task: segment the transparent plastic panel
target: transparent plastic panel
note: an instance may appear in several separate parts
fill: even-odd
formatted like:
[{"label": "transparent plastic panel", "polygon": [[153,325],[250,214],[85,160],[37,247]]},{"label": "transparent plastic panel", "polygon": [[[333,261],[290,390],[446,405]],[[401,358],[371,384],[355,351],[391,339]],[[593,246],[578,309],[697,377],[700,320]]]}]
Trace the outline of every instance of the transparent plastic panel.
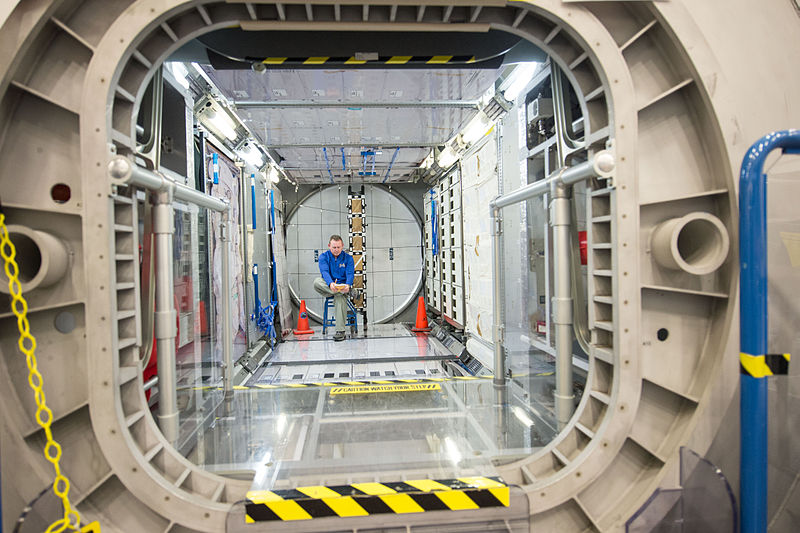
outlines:
[{"label": "transparent plastic panel", "polygon": [[[502,239],[501,262],[502,267],[504,343],[506,355],[506,368],[518,388],[515,392],[527,399],[525,409],[514,414],[536,426],[546,427],[555,432],[557,428],[554,397],[556,382],[555,370],[556,356],[553,298],[555,285],[554,266],[553,231],[550,225],[550,196],[545,195],[502,208]],[[574,404],[579,404],[588,372],[588,358],[575,332],[581,327],[582,338],[588,339],[586,266],[582,263],[578,245],[578,234],[586,228],[586,187],[579,183],[570,189],[570,219],[573,223],[574,253],[566,266],[572,289],[571,297],[575,310],[570,356],[573,362]],[[526,144],[525,106],[519,106],[504,118],[500,131],[503,141],[499,154],[502,171],[501,192],[508,194],[542,178],[534,173],[537,157],[530,157]]]},{"label": "transparent plastic panel", "polygon": [[213,251],[216,241],[212,238],[213,220],[219,218],[218,214],[193,206],[175,203],[175,231],[173,245],[173,275],[177,320],[176,359],[179,416],[181,429],[178,443],[179,449],[185,441],[191,440],[198,427],[202,426],[204,417],[220,401],[222,380],[221,307],[215,291],[214,273],[220,271],[211,269]]},{"label": "transparent plastic panel", "polygon": [[682,502],[684,531],[702,531],[710,533],[736,533],[737,529],[738,510],[733,490],[725,477],[717,467],[707,460],[686,447],[681,447],[681,484],[683,488],[683,495]]},{"label": "transparent plastic panel", "polygon": [[720,533],[736,533],[737,529],[738,510],[733,490],[722,472],[713,464],[686,447],[680,449],[680,489],[658,489],[651,497],[626,523],[626,533],[678,533],[689,532]]},{"label": "transparent plastic panel", "polygon": [[800,316],[800,300],[796,296],[800,290],[800,215],[797,209],[797,199],[800,195],[800,158],[796,155],[782,155],[768,170],[768,308],[769,326],[768,349],[771,354],[791,353],[793,358],[789,366],[788,374],[769,378],[769,415],[768,488],[767,516],[770,533],[786,533],[800,531],[800,410],[800,328],[797,321]]}]

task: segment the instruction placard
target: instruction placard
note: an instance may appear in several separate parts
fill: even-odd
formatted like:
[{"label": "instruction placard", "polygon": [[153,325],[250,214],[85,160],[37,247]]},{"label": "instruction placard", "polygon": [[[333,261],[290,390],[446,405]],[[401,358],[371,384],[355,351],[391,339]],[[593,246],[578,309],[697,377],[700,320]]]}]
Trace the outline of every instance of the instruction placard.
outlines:
[{"label": "instruction placard", "polygon": [[346,386],[334,387],[330,389],[330,395],[349,394],[364,394],[390,392],[432,391],[437,390],[441,390],[440,384],[436,383],[394,383],[396,384],[376,385],[352,386]]}]

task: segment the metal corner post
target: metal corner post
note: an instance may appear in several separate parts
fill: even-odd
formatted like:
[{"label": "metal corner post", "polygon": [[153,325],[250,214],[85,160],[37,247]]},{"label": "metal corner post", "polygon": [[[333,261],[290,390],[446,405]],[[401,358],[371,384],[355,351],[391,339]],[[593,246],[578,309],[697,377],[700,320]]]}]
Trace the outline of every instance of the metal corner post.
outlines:
[{"label": "metal corner post", "polygon": [[498,208],[493,200],[490,204],[491,222],[491,236],[493,287],[493,342],[494,356],[493,381],[495,385],[506,385],[506,371],[504,347],[504,325],[502,321],[502,315],[504,298],[502,293],[503,289],[502,251],[503,247],[502,238],[502,220],[499,206]]},{"label": "metal corner post", "polygon": [[571,278],[570,251],[570,187],[554,182],[551,191],[550,220],[553,236],[554,270],[553,320],[555,332],[556,368],[555,411],[559,429],[563,428],[569,421],[575,409],[573,388],[572,337],[573,308]]},{"label": "metal corner post", "polygon": [[800,153],[800,130],[789,130],[770,133],[754,143],[745,155],[740,172],[739,191],[740,292],[740,323],[748,326],[740,328],[740,362],[743,369],[740,378],[740,430],[741,448],[740,471],[740,508],[742,533],[762,533],[767,531],[767,508],[768,398],[767,377],[770,373],[745,371],[745,363],[759,362],[763,368],[768,346],[767,253],[767,177],[763,170],[765,159],[774,149],[781,149],[786,153]]},{"label": "metal corner post", "polygon": [[177,440],[179,432],[179,415],[177,405],[177,384],[175,339],[177,334],[176,313],[174,302],[173,265],[173,236],[174,230],[173,191],[169,188],[151,193],[152,203],[153,229],[156,255],[155,266],[155,314],[154,327],[157,351],[159,395],[158,419],[161,430],[167,440],[174,444]]},{"label": "metal corner post", "polygon": [[225,396],[230,397],[233,393],[233,359],[232,350],[233,346],[231,316],[231,298],[230,275],[230,233],[231,229],[230,210],[226,210],[220,214],[222,219],[220,241],[222,248],[221,252],[222,306],[223,322],[222,326],[223,376],[223,387]]}]

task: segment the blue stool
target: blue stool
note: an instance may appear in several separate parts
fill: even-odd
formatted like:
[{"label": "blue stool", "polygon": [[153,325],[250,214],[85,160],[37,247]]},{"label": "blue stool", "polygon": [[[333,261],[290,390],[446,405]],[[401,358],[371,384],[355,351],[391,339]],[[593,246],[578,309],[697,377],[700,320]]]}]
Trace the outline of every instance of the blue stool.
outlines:
[{"label": "blue stool", "polygon": [[[333,296],[325,298],[323,318],[323,326],[322,333],[325,334],[328,327],[335,327],[335,315],[328,319],[328,312],[330,308],[333,315],[335,306]],[[350,326],[352,333],[358,333],[357,322],[357,313],[355,308],[349,298],[345,297],[348,308],[346,316],[346,322],[345,326]]]}]

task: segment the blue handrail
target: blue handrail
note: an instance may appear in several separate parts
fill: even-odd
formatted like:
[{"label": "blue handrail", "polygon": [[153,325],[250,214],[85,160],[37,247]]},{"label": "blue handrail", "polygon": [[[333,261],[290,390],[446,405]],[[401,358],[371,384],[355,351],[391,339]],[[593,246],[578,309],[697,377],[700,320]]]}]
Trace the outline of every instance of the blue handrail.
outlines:
[{"label": "blue handrail", "polygon": [[271,188],[269,192],[270,204],[270,227],[271,269],[272,279],[271,292],[270,315],[268,335],[272,339],[277,339],[277,333],[274,327],[275,312],[278,307],[278,291],[276,269],[275,250],[275,235],[277,230],[275,220],[275,206],[273,190]]},{"label": "blue handrail", "polygon": [[[252,273],[254,289],[254,307],[250,317],[256,324],[263,334],[271,338],[275,337],[275,333],[273,323],[274,309],[274,305],[270,305],[263,307],[260,300],[258,274],[258,264],[254,263],[252,267]],[[253,232],[257,227],[257,213],[255,191],[255,174],[251,174],[251,218]],[[274,278],[274,261],[273,263],[273,280]]]},{"label": "blue handrail", "polygon": [[212,166],[213,184],[219,184],[219,157],[217,153],[212,153]]},{"label": "blue handrail", "polygon": [[432,246],[432,250],[433,260],[435,261],[438,256],[439,249],[438,234],[438,219],[436,210],[436,206],[435,193],[433,189],[430,190],[431,200],[431,224]]},{"label": "blue handrail", "polygon": [[251,179],[251,213],[252,231],[256,230],[256,210],[255,187],[255,174],[251,174],[250,181]]},{"label": "blue handrail", "polygon": [[[774,149],[782,149],[784,153],[800,153],[800,130],[788,130],[770,133],[753,144],[744,158],[740,172],[739,193],[740,292],[740,360],[743,368],[757,362],[756,368],[764,366],[764,359],[767,353],[768,323],[767,290],[767,230],[766,218],[767,191],[766,174],[763,169],[766,158]],[[767,525],[767,489],[768,411],[767,377],[770,373],[741,371],[740,423],[741,455],[740,469],[741,533],[765,533]]]}]

